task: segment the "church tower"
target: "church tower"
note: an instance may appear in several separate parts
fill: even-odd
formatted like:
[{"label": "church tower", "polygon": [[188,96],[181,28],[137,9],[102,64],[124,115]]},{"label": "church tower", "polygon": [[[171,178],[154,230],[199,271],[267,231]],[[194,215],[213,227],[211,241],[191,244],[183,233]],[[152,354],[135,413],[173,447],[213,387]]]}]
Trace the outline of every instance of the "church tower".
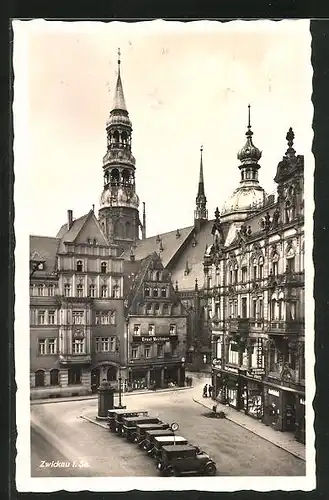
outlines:
[{"label": "church tower", "polygon": [[119,245],[120,253],[129,248],[139,239],[139,227],[141,226],[144,235],[145,231],[139,219],[139,199],[136,193],[135,178],[135,159],[131,152],[132,142],[132,124],[130,120],[125,101],[120,71],[121,62],[120,57],[120,50],[118,50],[118,72],[112,109],[106,123],[107,143],[107,151],[103,159],[103,172],[104,186],[100,200],[99,221],[103,230],[111,242]]},{"label": "church tower", "polygon": [[196,200],[196,209],[194,213],[195,227],[197,231],[199,231],[202,223],[202,221],[208,221],[208,211],[206,207],[207,201],[205,194],[204,182],[203,167],[203,146],[201,146],[200,151],[201,154],[200,159],[200,163],[199,182],[197,195]]}]

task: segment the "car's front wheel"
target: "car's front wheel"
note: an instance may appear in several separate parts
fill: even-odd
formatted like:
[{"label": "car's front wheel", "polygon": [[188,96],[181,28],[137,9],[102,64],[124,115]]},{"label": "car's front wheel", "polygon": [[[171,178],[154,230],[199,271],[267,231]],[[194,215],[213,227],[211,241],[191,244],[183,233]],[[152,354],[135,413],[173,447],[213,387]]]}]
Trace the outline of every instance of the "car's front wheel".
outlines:
[{"label": "car's front wheel", "polygon": [[211,476],[216,474],[216,465],[212,462],[208,462],[205,467],[205,471],[206,475],[207,475]]},{"label": "car's front wheel", "polygon": [[165,472],[167,476],[173,476],[175,475],[175,471],[174,467],[170,466],[167,467]]}]

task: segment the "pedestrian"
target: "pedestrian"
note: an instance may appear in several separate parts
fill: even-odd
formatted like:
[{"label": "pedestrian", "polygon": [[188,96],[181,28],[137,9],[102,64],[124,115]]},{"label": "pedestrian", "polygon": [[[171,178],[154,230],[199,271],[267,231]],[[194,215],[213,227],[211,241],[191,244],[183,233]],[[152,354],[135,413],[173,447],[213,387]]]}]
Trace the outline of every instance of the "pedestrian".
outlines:
[{"label": "pedestrian", "polygon": [[210,398],[212,397],[213,389],[212,385],[209,384],[208,389],[208,393]]},{"label": "pedestrian", "polygon": [[208,384],[206,384],[203,389],[203,397],[207,397],[208,388]]}]

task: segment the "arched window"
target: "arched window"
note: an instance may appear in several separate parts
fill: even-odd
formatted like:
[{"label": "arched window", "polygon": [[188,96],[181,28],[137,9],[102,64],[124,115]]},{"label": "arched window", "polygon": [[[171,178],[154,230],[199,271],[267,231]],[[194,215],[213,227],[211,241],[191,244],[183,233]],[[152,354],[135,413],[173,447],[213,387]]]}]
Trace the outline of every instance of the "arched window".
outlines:
[{"label": "arched window", "polygon": [[107,264],[106,262],[102,262],[101,265],[101,273],[106,273],[107,271]]},{"label": "arched window", "polygon": [[76,288],[77,293],[77,297],[83,297],[83,286],[82,284],[78,284]]},{"label": "arched window", "polygon": [[144,293],[145,293],[145,297],[149,297],[150,295],[150,288],[147,286],[145,286]]},{"label": "arched window", "polygon": [[38,285],[38,296],[44,296],[44,285],[42,284],[40,285]]},{"label": "arched window", "polygon": [[130,173],[129,172],[127,169],[124,169],[122,172],[122,180],[125,185],[129,184]]},{"label": "arched window", "polygon": [[45,386],[45,374],[43,370],[37,370],[35,373],[35,386],[37,387],[41,387]]},{"label": "arched window", "polygon": [[110,382],[116,381],[117,370],[115,366],[110,366],[107,371],[107,381]]},{"label": "arched window", "polygon": [[123,145],[125,145],[126,144],[128,140],[128,136],[126,131],[124,131],[121,133],[121,137]]},{"label": "arched window", "polygon": [[159,292],[158,288],[154,287],[156,288],[153,288],[153,297],[158,297],[159,293]]},{"label": "arched window", "polygon": [[161,277],[160,279],[160,271],[156,271],[155,275],[155,279],[156,281],[160,281]]},{"label": "arched window", "polygon": [[59,370],[57,369],[52,369],[50,372],[50,384],[51,386],[55,386],[59,385]]},{"label": "arched window", "polygon": [[54,296],[54,288],[55,288],[53,284],[52,284],[48,286],[48,296]]},{"label": "arched window", "polygon": [[102,285],[101,290],[101,296],[102,298],[106,298],[107,297],[107,293],[108,289],[106,285]]},{"label": "arched window", "polygon": [[112,297],[115,298],[119,298],[119,287],[118,285],[114,285],[112,289]]},{"label": "arched window", "polygon": [[83,270],[83,264],[82,260],[78,260],[76,264],[76,268],[77,272],[82,272]]},{"label": "arched window", "polygon": [[120,135],[118,131],[116,129],[113,134],[113,139],[115,143],[119,143],[119,139]]},{"label": "arched window", "polygon": [[119,170],[115,168],[111,170],[110,176],[111,184],[113,184],[115,185],[119,183],[120,177]]}]

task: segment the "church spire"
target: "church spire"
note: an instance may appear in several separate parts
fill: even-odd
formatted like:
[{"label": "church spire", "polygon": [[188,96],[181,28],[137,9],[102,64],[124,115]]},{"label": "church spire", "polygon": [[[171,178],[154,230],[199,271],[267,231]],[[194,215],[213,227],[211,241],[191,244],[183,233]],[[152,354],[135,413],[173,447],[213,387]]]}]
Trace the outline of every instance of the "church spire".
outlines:
[{"label": "church spire", "polygon": [[118,48],[118,58],[117,62],[118,66],[117,80],[115,90],[113,105],[112,110],[119,110],[127,112],[127,109],[124,96],[123,88],[122,84],[120,71],[121,61],[121,55],[120,48]]},{"label": "church spire", "polygon": [[245,184],[258,183],[258,169],[261,167],[258,163],[262,155],[262,153],[253,143],[252,139],[253,133],[251,129],[250,112],[250,103],[248,106],[248,122],[246,135],[247,139],[245,144],[243,148],[238,152],[237,157],[241,163],[239,167],[241,174],[241,179],[240,183]]},{"label": "church spire", "polygon": [[205,194],[204,182],[203,165],[203,146],[201,146],[200,151],[200,164],[199,179],[198,190],[196,200],[196,208],[194,216],[195,221],[200,220],[208,220],[208,212],[206,206],[207,200]]}]

